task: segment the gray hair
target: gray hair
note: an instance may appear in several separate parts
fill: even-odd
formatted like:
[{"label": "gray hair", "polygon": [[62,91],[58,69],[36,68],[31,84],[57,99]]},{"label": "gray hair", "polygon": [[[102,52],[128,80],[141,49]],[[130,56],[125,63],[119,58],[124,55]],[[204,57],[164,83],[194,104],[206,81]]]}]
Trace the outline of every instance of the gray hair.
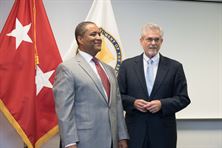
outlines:
[{"label": "gray hair", "polygon": [[160,34],[162,38],[164,33],[162,29],[159,25],[153,23],[147,24],[142,27],[141,32],[141,36],[142,38],[147,31],[148,30],[156,30],[160,32]]}]

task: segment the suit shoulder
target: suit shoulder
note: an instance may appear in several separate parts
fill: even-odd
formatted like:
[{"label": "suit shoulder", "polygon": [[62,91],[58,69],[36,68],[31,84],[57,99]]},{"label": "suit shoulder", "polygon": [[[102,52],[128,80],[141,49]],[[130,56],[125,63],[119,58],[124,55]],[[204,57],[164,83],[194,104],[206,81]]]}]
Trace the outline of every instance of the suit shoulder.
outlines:
[{"label": "suit shoulder", "polygon": [[73,66],[73,64],[77,64],[76,60],[74,59],[76,58],[72,58],[68,60],[67,60],[62,63],[63,65],[68,66],[70,65]]},{"label": "suit shoulder", "polygon": [[115,73],[115,69],[111,66],[101,61],[102,65],[105,66],[111,71]]},{"label": "suit shoulder", "polygon": [[138,61],[141,57],[141,55],[139,55],[137,56],[125,59],[122,63],[123,64],[130,64],[136,61]]},{"label": "suit shoulder", "polygon": [[178,66],[183,64],[178,61],[174,59],[168,57],[162,56],[162,59],[168,63],[170,63],[172,65]]},{"label": "suit shoulder", "polygon": [[72,59],[71,59],[64,61],[58,65],[58,69],[60,67],[64,67],[69,68],[73,67],[76,62],[73,57]]},{"label": "suit shoulder", "polygon": [[115,69],[111,66],[101,61],[101,63],[109,68],[114,70]]}]

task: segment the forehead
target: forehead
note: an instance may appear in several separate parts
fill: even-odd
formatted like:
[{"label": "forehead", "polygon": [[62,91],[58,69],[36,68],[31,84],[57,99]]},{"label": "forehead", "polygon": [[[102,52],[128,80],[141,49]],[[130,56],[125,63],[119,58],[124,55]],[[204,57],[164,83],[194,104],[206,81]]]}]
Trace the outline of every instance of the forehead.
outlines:
[{"label": "forehead", "polygon": [[93,24],[87,24],[85,27],[86,32],[99,32],[100,30],[97,25]]}]

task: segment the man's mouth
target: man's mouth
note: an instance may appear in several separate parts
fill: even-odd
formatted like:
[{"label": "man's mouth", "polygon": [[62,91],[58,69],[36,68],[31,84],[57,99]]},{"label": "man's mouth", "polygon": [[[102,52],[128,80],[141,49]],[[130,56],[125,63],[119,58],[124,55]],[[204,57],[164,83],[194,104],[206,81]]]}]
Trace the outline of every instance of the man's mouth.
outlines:
[{"label": "man's mouth", "polygon": [[101,45],[103,43],[100,41],[95,42],[96,45]]},{"label": "man's mouth", "polygon": [[155,46],[150,46],[149,49],[157,49],[157,47]]}]

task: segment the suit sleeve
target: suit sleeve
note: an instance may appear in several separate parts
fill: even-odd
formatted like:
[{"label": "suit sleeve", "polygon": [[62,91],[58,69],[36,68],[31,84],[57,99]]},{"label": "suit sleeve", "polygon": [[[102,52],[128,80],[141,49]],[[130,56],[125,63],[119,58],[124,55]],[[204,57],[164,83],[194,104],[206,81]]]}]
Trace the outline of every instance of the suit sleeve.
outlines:
[{"label": "suit sleeve", "polygon": [[129,139],[129,138],[126,125],[125,123],[125,119],[124,117],[122,103],[121,96],[119,90],[118,83],[117,85],[116,89],[117,87],[116,93],[117,91],[117,112],[118,128],[118,139],[120,140],[125,139]]},{"label": "suit sleeve", "polygon": [[131,96],[127,95],[128,94],[127,89],[127,74],[126,67],[127,67],[125,63],[126,62],[123,62],[120,67],[118,75],[118,82],[121,95],[123,106],[124,110],[126,111],[135,109],[134,104],[134,102],[136,98]]},{"label": "suit sleeve", "polygon": [[55,101],[55,106],[58,118],[60,135],[62,139],[63,143],[63,145],[67,145],[73,143],[75,143],[79,141],[77,134],[76,126],[75,121],[74,107],[75,97],[74,78],[73,78],[71,73],[65,66],[61,64],[57,69],[56,72],[55,83],[54,81],[53,89]]},{"label": "suit sleeve", "polygon": [[187,106],[189,103],[190,105],[190,101],[187,90],[187,83],[184,72],[182,65],[183,64],[179,64],[179,66],[177,68],[174,80],[174,87],[172,88],[173,90],[173,97],[161,99],[162,109],[163,116],[164,115],[168,115],[173,114],[181,110]]}]

